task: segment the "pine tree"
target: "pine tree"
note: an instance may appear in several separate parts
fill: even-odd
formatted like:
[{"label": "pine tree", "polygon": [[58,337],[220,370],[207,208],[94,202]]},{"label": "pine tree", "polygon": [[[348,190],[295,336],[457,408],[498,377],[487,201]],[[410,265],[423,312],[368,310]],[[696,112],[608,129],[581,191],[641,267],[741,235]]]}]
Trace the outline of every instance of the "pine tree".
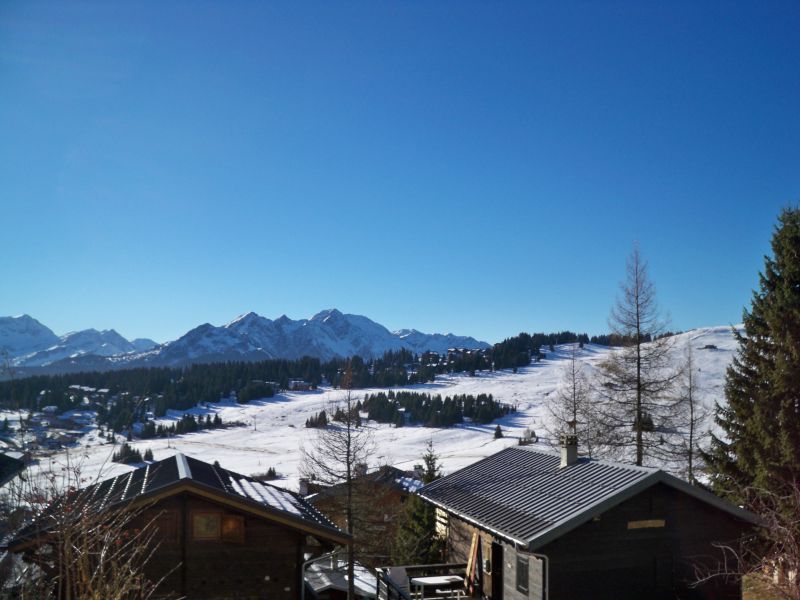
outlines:
[{"label": "pine tree", "polygon": [[503,433],[501,428],[499,424],[498,424],[495,429],[494,434],[494,439],[498,439],[503,438]]},{"label": "pine tree", "polygon": [[716,405],[716,421],[724,433],[722,437],[712,436],[711,449],[704,457],[710,468],[714,490],[738,502],[745,502],[755,492],[763,497],[789,497],[800,480],[800,345],[800,209],[785,209],[779,217],[779,222],[772,239],[772,257],[765,257],[764,271],[760,276],[759,290],[754,291],[750,311],[744,310],[744,333],[734,332],[740,347],[726,374],[725,392],[727,405]]},{"label": "pine tree", "polygon": [[[428,564],[440,562],[443,548],[443,541],[436,536],[436,516],[435,507],[416,495],[411,494],[406,501],[397,531],[393,552],[393,558],[396,564]],[[434,449],[433,444],[430,440],[422,457],[424,468],[422,475],[422,483],[427,484],[441,477],[439,459]]]}]

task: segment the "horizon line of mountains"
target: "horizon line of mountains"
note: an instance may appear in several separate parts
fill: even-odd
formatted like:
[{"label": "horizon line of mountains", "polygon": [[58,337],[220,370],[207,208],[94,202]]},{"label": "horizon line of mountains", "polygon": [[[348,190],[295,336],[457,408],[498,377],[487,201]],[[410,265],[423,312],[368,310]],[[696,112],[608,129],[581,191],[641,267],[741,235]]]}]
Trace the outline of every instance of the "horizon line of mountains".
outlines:
[{"label": "horizon line of mountains", "polygon": [[114,330],[87,329],[59,336],[32,316],[0,317],[0,349],[11,365],[30,374],[68,372],[154,366],[182,366],[197,363],[278,359],[298,359],[304,356],[310,356],[324,361],[358,355],[366,359],[382,356],[387,351],[407,350],[419,355],[427,351],[443,353],[453,347],[473,349],[489,348],[490,344],[472,337],[438,333],[428,334],[412,329],[403,329],[393,332],[364,316],[343,313],[336,309],[320,311],[309,319],[294,320],[284,315],[274,320],[249,312],[222,326],[216,326],[206,323],[196,327],[177,339],[161,344],[146,338],[128,340]]}]

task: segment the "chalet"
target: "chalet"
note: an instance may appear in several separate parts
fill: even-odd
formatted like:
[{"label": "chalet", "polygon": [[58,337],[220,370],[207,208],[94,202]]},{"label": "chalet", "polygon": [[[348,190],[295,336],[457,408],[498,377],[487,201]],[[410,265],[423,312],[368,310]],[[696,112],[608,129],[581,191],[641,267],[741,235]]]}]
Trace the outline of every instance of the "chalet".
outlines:
[{"label": "chalet", "polygon": [[741,581],[731,578],[715,578],[697,587],[698,572],[717,567],[722,556],[715,543],[735,544],[758,522],[756,516],[660,470],[577,457],[577,443],[568,437],[560,456],[523,447],[511,447],[423,487],[418,494],[437,507],[437,528],[446,538],[448,563],[467,563],[467,583],[490,600],[520,600],[524,598],[613,600],[690,598],[724,600],[741,598]]},{"label": "chalet", "polygon": [[[356,547],[365,555],[363,560],[367,566],[384,565],[391,555],[391,547],[396,535],[396,529],[403,506],[409,495],[422,487],[422,482],[418,475],[412,472],[406,472],[386,464],[369,473],[365,464],[356,465],[353,491],[354,495],[354,504],[357,510],[356,529],[354,535]],[[346,485],[342,484],[326,487],[315,486],[314,483],[301,482],[301,488],[307,486],[308,491],[316,492],[306,497],[308,501],[331,518],[334,523],[343,529],[346,525]]]},{"label": "chalet", "polygon": [[[174,593],[182,597],[205,600],[235,597],[246,600],[258,598],[299,599],[303,563],[315,556],[349,542],[349,537],[298,495],[231,471],[181,454],[170,457],[103,481],[81,490],[81,497],[90,501],[91,510],[110,511],[121,508],[138,507],[143,511],[129,527],[155,519],[157,546],[144,572],[152,582],[165,577],[158,594]],[[46,510],[38,519],[6,542],[7,549],[25,558],[51,541]]]}]

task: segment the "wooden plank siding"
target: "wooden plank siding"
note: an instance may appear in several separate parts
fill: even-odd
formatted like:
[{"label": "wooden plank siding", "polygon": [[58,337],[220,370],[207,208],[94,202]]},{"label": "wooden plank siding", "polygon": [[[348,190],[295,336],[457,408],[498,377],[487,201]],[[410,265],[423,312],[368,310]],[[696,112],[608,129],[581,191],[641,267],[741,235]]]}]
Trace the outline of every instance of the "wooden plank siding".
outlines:
[{"label": "wooden plank siding", "polygon": [[[163,595],[173,592],[193,599],[204,600],[251,600],[266,598],[281,600],[291,600],[299,597],[299,570],[306,541],[305,534],[281,524],[271,522],[188,493],[162,499],[143,514],[139,520],[145,521],[157,516],[163,525],[157,536],[159,545],[146,569],[149,579],[154,580],[167,576],[158,592]],[[197,511],[238,517],[244,520],[244,538],[242,542],[218,540],[195,540],[192,534],[192,515]],[[174,515],[175,531],[171,530]]]},{"label": "wooden plank siding", "polygon": [[[694,568],[713,568],[722,555],[712,546],[713,542],[735,543],[742,530],[742,524],[730,515],[666,485],[657,484],[538,550],[550,559],[550,596],[552,600],[590,598],[594,600],[609,600],[649,598],[658,599],[737,600],[741,598],[741,584],[735,580],[721,580],[693,590],[690,586],[698,578]],[[653,526],[641,526],[645,522]]]},{"label": "wooden plank siding", "polygon": [[[701,571],[716,567],[723,555],[712,545],[716,542],[736,544],[744,528],[741,522],[731,515],[664,484],[657,484],[535,551],[549,558],[549,600],[676,600],[741,600],[741,584],[736,578],[717,579],[693,590],[692,585]],[[450,514],[447,518],[447,562],[463,562],[467,560],[473,533],[481,536],[483,559],[490,558],[492,540],[503,544],[503,599],[492,598],[492,577],[498,573],[497,565],[491,565],[490,572],[484,572],[484,594],[491,600],[544,599],[544,575],[542,562],[529,552],[495,536],[491,533]],[[516,571],[518,554],[529,559],[529,589],[527,595],[517,589]]]}]

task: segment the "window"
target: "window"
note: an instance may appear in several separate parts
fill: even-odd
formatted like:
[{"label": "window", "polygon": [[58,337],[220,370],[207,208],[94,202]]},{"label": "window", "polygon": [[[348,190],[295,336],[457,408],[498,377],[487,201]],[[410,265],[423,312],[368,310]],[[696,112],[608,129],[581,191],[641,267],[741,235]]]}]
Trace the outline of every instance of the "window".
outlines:
[{"label": "window", "polygon": [[192,538],[195,540],[216,540],[220,539],[221,523],[221,514],[217,512],[192,512]]},{"label": "window", "polygon": [[244,543],[244,517],[233,515],[224,515],[222,519],[222,540],[225,541],[237,543]]},{"label": "window", "polygon": [[516,563],[516,586],[518,591],[527,594],[529,590],[529,558],[518,555]]}]

